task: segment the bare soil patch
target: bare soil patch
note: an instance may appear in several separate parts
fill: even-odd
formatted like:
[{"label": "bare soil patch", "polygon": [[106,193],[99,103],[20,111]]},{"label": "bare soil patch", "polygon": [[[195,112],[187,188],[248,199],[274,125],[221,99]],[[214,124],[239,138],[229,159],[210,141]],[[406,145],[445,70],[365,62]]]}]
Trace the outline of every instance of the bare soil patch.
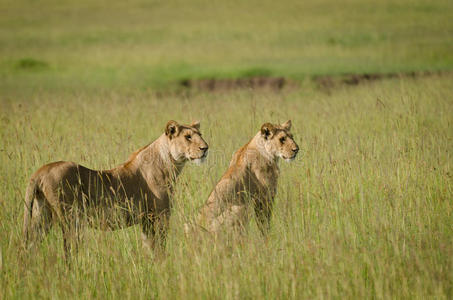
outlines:
[{"label": "bare soil patch", "polygon": [[294,80],[282,77],[274,77],[256,76],[258,77],[236,78],[228,78],[218,79],[214,78],[204,79],[188,79],[179,81],[179,86],[186,89],[214,92],[222,92],[237,89],[266,89],[274,91],[278,91],[289,88],[292,89],[299,87],[299,83]]},{"label": "bare soil patch", "polygon": [[[276,92],[284,90],[293,90],[297,89],[301,86],[300,81],[283,77],[277,77],[255,76],[257,77],[235,78],[217,78],[195,79],[186,79],[179,81],[178,86],[183,91],[197,91],[220,92],[224,92],[232,90],[244,89],[257,90],[268,90]],[[329,92],[333,89],[343,85],[353,86],[385,79],[398,78],[409,78],[424,77],[451,73],[451,71],[421,71],[417,72],[393,73],[384,74],[380,73],[351,74],[339,75],[324,75],[311,77],[311,80],[322,90]]]},{"label": "bare soil patch", "polygon": [[322,76],[316,76],[311,79],[317,84],[320,89],[328,91],[339,86],[344,85],[348,85],[352,86],[371,82],[385,79],[398,78],[412,78],[432,76],[446,74],[452,71],[417,71],[419,72],[412,71],[414,72],[396,73],[388,73],[384,74],[380,73],[350,74],[341,75],[337,76],[326,75]]}]

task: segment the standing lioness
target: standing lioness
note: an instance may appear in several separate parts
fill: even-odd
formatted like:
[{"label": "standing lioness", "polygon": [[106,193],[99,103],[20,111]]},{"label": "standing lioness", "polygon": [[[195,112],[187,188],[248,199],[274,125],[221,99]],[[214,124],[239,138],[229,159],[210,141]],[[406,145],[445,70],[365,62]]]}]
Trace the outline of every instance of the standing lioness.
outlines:
[{"label": "standing lioness", "polygon": [[24,234],[27,242],[31,240],[37,241],[45,235],[54,222],[60,223],[62,231],[66,257],[71,248],[71,242],[75,241],[81,226],[84,222],[102,229],[111,230],[140,223],[142,227],[142,239],[145,246],[153,247],[157,236],[160,240],[165,237],[170,209],[170,197],[175,181],[187,160],[198,162],[203,161],[207,154],[208,146],[201,136],[199,122],[184,126],[170,120],[166,125],[165,132],[157,140],[133,153],[127,162],[113,169],[101,171],[92,170],[72,162],[55,162],[43,166],[32,176],[26,191],[24,219]]},{"label": "standing lioness", "polygon": [[[280,125],[275,125],[268,123],[263,124],[260,131],[244,146],[235,153],[228,169],[210,195],[206,203],[202,208],[196,222],[210,232],[215,233],[221,228],[230,229],[245,225],[248,220],[247,205],[251,202],[254,208],[260,230],[265,233],[269,227],[274,197],[276,193],[279,172],[278,159],[282,158],[289,161],[293,160],[297,155],[299,148],[290,132],[291,121],[290,120]],[[190,228],[186,226],[186,231]]]}]

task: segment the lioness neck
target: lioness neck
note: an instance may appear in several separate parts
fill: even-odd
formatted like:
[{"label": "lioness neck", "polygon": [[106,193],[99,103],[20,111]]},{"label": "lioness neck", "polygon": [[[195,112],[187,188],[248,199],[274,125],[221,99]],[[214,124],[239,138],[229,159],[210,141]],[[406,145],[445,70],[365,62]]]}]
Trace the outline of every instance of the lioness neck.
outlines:
[{"label": "lioness neck", "polygon": [[262,138],[259,132],[251,141],[248,146],[248,153],[253,153],[252,155],[248,155],[250,159],[248,162],[248,168],[256,179],[261,183],[262,187],[273,190],[276,186],[279,174],[278,158],[270,154],[265,148]]},{"label": "lioness neck", "polygon": [[167,186],[175,181],[184,166],[184,162],[175,161],[172,157],[170,153],[167,137],[163,134],[157,139],[154,142],[140,150],[130,163],[129,166],[131,172],[137,174],[141,174],[149,184],[150,183]]},{"label": "lioness neck", "polygon": [[251,159],[251,163],[258,164],[263,164],[278,167],[278,157],[271,154],[266,150],[263,139],[262,138],[260,133],[258,132],[252,139],[249,143],[247,147],[249,150],[249,152],[253,151],[257,153],[252,161]]}]

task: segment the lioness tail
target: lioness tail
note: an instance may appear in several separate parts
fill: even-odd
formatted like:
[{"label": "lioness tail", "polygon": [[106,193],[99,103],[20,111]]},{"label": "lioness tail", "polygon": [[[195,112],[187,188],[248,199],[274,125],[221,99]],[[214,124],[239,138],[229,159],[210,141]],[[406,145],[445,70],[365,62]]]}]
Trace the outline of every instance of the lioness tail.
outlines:
[{"label": "lioness tail", "polygon": [[31,224],[33,206],[33,202],[36,196],[36,194],[38,190],[38,185],[36,180],[31,180],[26,190],[24,206],[24,218],[23,233],[26,243],[28,240],[29,236],[30,222]]}]

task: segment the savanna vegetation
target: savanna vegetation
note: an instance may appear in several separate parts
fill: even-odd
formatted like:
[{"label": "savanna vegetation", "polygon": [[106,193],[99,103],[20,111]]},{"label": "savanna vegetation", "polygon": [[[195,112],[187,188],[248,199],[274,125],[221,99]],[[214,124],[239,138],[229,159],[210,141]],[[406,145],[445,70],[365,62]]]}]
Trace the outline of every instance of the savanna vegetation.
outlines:
[{"label": "savanna vegetation", "polygon": [[[227,298],[378,298],[453,298],[453,189],[452,170],[453,128],[453,75],[447,71],[453,67],[453,4],[449,1],[251,1],[178,1],[152,2],[135,0],[130,2],[82,1],[73,4],[56,1],[1,1],[0,11],[0,298]],[[201,119],[201,131],[211,150],[205,165],[187,164],[177,183],[165,255],[157,257],[142,250],[138,226],[110,233],[87,229],[81,247],[69,266],[65,261],[60,230],[56,226],[35,252],[23,252],[22,241],[23,199],[29,176],[41,165],[55,160],[70,160],[95,169],[107,169],[124,162],[133,151],[157,138],[170,118],[186,123]],[[294,123],[292,131],[301,150],[295,163],[280,162],[281,174],[270,234],[264,239],[253,220],[244,236],[237,239],[185,239],[183,224],[193,218],[228,165],[232,153],[250,139],[264,122],[282,122],[289,119]],[[177,81],[187,78],[258,76],[281,76],[298,80],[300,88],[278,92],[267,90],[236,90],[225,92],[171,92]],[[446,70],[443,74],[412,78],[398,77],[352,86],[339,85],[326,91],[310,80],[311,76],[353,73],[386,73]]]}]

